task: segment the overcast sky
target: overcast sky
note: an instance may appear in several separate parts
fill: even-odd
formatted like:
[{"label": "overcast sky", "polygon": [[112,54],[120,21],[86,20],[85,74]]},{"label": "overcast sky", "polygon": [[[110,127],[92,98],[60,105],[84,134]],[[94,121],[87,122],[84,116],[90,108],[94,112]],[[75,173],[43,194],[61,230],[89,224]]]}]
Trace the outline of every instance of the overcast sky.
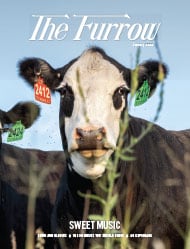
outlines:
[{"label": "overcast sky", "polygon": [[[19,101],[34,100],[34,94],[32,88],[28,86],[24,80],[19,77],[17,65],[18,61],[26,57],[39,57],[45,59],[54,67],[60,67],[79,55],[88,47],[94,45],[102,47],[109,55],[128,67],[133,67],[135,64],[135,57],[137,48],[133,46],[133,42],[124,37],[119,41],[115,41],[111,38],[106,41],[91,41],[89,32],[84,32],[81,37],[80,41],[72,40],[82,19],[81,15],[95,16],[99,15],[99,17],[90,17],[89,22],[92,21],[99,23],[106,21],[110,23],[120,22],[143,23],[161,23],[158,33],[159,43],[163,60],[168,65],[169,71],[169,75],[165,81],[164,104],[160,117],[157,123],[167,129],[177,130],[190,128],[190,117],[189,113],[190,99],[189,60],[190,55],[189,42],[190,38],[189,27],[190,20],[189,13],[189,9],[187,0],[177,1],[168,1],[162,0],[158,1],[146,0],[142,1],[106,0],[87,1],[85,0],[35,0],[31,1],[21,0],[14,1],[6,0],[1,0],[1,7],[0,24],[1,44],[0,50],[1,60],[0,97],[1,109],[7,110]],[[11,143],[20,146],[38,148],[45,150],[55,150],[62,149],[58,123],[59,101],[59,94],[54,94],[51,105],[40,104],[42,109],[41,116],[32,128],[26,131],[22,141]],[[47,37],[43,40],[30,40],[37,21],[36,15],[60,16],[54,19],[57,26],[62,23],[67,23],[61,27],[68,27],[67,37],[63,40],[55,40],[47,41]],[[145,104],[140,107],[132,107],[130,111],[134,115],[152,121],[159,101],[159,88],[153,97]],[[141,49],[140,62],[149,59],[159,59],[155,46],[151,47],[145,47]],[[130,22],[127,17],[123,17],[124,13],[130,17]],[[6,141],[6,136],[2,136],[5,143]]]}]

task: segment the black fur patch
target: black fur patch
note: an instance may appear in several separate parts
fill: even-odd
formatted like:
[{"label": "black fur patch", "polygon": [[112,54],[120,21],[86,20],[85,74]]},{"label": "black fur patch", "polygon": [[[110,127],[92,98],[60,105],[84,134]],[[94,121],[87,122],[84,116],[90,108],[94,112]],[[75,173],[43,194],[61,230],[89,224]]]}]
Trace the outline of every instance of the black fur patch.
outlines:
[{"label": "black fur patch", "polygon": [[61,95],[61,110],[64,114],[67,117],[71,117],[74,105],[74,95],[71,87],[67,85],[66,86],[60,89],[59,91]]},{"label": "black fur patch", "polygon": [[128,92],[126,88],[122,87],[119,88],[117,88],[114,93],[112,98],[113,100],[113,104],[116,110],[120,109],[122,105],[123,99],[124,98],[126,102],[126,100]]}]

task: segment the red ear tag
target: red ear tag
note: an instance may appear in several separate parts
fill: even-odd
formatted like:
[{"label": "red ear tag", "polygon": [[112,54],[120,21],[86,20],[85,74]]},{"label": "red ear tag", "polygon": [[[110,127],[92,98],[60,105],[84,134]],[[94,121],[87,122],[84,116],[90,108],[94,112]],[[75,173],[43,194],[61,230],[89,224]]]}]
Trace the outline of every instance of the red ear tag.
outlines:
[{"label": "red ear tag", "polygon": [[45,83],[44,85],[44,81],[43,78],[39,77],[37,82],[34,84],[34,88],[35,100],[42,102],[42,103],[51,104],[51,94],[50,90],[46,85]]}]

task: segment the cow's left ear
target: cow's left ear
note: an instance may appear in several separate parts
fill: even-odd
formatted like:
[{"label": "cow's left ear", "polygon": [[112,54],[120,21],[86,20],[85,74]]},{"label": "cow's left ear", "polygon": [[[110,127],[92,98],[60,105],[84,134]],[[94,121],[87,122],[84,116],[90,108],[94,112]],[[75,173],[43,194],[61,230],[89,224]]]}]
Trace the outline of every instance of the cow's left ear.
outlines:
[{"label": "cow's left ear", "polygon": [[[166,65],[157,61],[151,60],[149,60],[141,64],[137,67],[137,69],[132,71],[132,75],[136,70],[137,74],[137,78],[138,84],[137,90],[138,89],[142,86],[145,81],[147,81],[150,87],[150,96],[157,86],[158,83],[162,82],[163,79],[166,78],[167,74],[168,74],[168,70]],[[131,77],[131,81],[133,78],[134,77]]]},{"label": "cow's left ear", "polygon": [[57,87],[59,86],[63,79],[64,75],[67,70],[72,64],[76,59],[73,60],[61,68],[55,69],[46,61],[42,59],[38,58],[28,58],[21,61],[20,61],[18,65],[19,71],[20,76],[25,79],[27,83],[29,83],[32,87],[38,81],[39,77],[43,78],[45,84],[49,87],[52,92],[56,91]]}]

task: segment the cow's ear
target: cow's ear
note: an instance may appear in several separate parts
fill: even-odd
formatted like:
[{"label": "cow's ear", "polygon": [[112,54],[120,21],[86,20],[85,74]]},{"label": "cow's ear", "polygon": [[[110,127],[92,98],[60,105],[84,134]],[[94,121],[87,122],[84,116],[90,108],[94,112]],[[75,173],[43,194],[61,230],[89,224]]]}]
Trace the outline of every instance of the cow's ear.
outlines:
[{"label": "cow's ear", "polygon": [[29,59],[25,59],[19,62],[19,68],[20,76],[24,78],[29,84],[33,86],[37,81],[39,77],[42,77],[44,79],[44,83],[52,90],[56,89],[62,81],[63,77],[61,70],[57,70],[50,66],[51,65],[44,60],[37,58],[27,58]]},{"label": "cow's ear", "polygon": [[25,128],[29,128],[39,116],[40,114],[40,107],[36,104],[32,102],[19,102],[7,112],[5,114],[6,120],[4,120],[4,123],[8,124],[12,124],[20,120],[25,127]]},{"label": "cow's ear", "polygon": [[[133,78],[134,80],[133,74],[135,75],[136,72],[136,76],[138,84],[137,89],[138,89],[142,86],[145,81],[147,81],[150,87],[150,96],[154,91],[158,84],[158,83],[162,82],[164,78],[166,78],[168,71],[167,67],[165,64],[161,63],[158,61],[149,60],[139,65],[136,69],[131,72],[131,82]],[[131,85],[130,87],[132,87]]]}]

